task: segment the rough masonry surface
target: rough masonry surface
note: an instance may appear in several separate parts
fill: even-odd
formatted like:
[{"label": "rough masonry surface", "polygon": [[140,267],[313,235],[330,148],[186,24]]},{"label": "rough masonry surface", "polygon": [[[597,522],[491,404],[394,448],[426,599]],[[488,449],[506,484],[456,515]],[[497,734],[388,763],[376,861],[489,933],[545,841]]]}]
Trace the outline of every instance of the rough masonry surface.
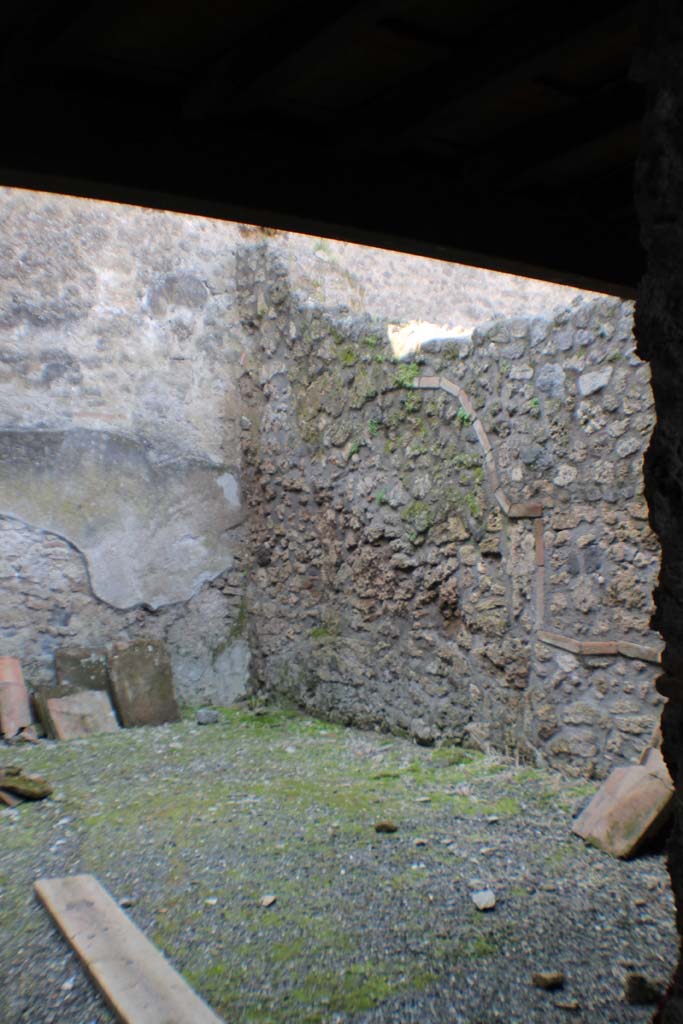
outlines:
[{"label": "rough masonry surface", "polygon": [[[640,752],[657,718],[659,698],[652,686],[659,639],[647,629],[658,556],[642,493],[642,455],[653,423],[648,372],[633,353],[631,306],[601,297],[570,303],[572,295],[526,284],[521,304],[505,286],[497,307],[490,288],[478,311],[472,298],[455,313],[448,303],[463,296],[457,269],[431,261],[415,262],[413,291],[406,257],[393,254],[385,263],[358,255],[365,281],[354,276],[349,247],[172,215],[4,190],[0,210],[9,258],[0,262],[0,582],[4,615],[0,630],[3,653],[19,656],[33,687],[52,683],[56,648],[108,645],[147,637],[166,641],[180,700],[220,705],[251,691],[278,696],[338,720],[402,731],[427,744],[444,738],[511,751],[590,776]],[[426,314],[443,327],[412,360],[395,361],[388,340],[389,324]],[[488,312],[516,314],[481,323]]]}]

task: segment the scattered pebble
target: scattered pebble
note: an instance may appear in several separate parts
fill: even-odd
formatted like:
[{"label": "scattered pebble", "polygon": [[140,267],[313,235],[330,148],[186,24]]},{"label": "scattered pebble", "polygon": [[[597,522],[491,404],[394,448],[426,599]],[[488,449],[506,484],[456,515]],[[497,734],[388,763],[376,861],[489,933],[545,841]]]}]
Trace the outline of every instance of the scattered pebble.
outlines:
[{"label": "scattered pebble", "polygon": [[661,989],[642,974],[633,972],[628,972],[624,979],[624,997],[626,1002],[632,1005],[653,1005],[658,1003],[662,995]]},{"label": "scattered pebble", "polygon": [[533,974],[532,979],[533,985],[539,988],[550,991],[557,990],[563,988],[565,981],[565,976],[563,972],[559,971],[550,971],[548,972],[537,972]]},{"label": "scattered pebble", "polygon": [[123,908],[127,908],[135,906],[136,902],[135,898],[131,896],[123,896],[119,901],[119,906]]},{"label": "scattered pebble", "polygon": [[210,897],[204,900],[205,904],[212,907],[217,905],[218,901],[219,900],[215,897]]},{"label": "scattered pebble", "polygon": [[426,847],[428,844],[428,840],[422,837],[418,837],[413,840],[413,845],[417,847]]},{"label": "scattered pebble", "polygon": [[575,999],[567,999],[565,1000],[555,1000],[554,1005],[556,1008],[574,1012],[580,1011],[580,1003]]},{"label": "scattered pebble", "polygon": [[378,833],[394,833],[398,831],[398,826],[393,821],[387,820],[375,822],[374,829]]},{"label": "scattered pebble", "polygon": [[216,709],[210,708],[199,708],[196,714],[196,721],[199,726],[218,723],[220,719],[220,714]]},{"label": "scattered pebble", "polygon": [[269,907],[275,904],[277,900],[277,896],[273,894],[266,894],[260,898],[260,905],[265,908]]},{"label": "scattered pebble", "polygon": [[496,898],[494,892],[490,889],[484,889],[473,892],[471,895],[472,900],[478,910],[483,912],[494,909],[496,905]]}]

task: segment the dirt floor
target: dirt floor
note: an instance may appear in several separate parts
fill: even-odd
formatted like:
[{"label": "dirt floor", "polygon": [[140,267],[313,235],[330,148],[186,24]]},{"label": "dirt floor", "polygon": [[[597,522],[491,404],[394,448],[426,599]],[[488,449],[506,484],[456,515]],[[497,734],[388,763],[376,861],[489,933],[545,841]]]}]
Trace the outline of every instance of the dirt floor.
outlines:
[{"label": "dirt floor", "polygon": [[[222,712],[219,724],[198,727],[191,716],[174,726],[126,731],[93,739],[0,750],[0,761],[45,774],[55,785],[55,798],[0,813],[0,1019],[5,1024],[102,1024],[114,1020],[32,893],[34,879],[83,872],[93,873],[204,998],[231,1024],[402,1022],[471,1024],[573,1021],[647,1022],[653,1007],[627,1005],[622,998],[625,973],[635,970],[663,983],[673,966],[676,946],[672,900],[661,853],[621,864],[570,834],[571,817],[584,805],[596,785],[566,781],[560,775],[453,748],[425,749],[400,738],[348,729],[277,710],[255,713],[245,708]],[[530,984],[533,971],[563,970],[565,989],[546,993]],[[472,892],[492,888],[497,905],[486,913],[475,909]],[[384,820],[398,826],[393,833],[376,832],[374,825]]]}]

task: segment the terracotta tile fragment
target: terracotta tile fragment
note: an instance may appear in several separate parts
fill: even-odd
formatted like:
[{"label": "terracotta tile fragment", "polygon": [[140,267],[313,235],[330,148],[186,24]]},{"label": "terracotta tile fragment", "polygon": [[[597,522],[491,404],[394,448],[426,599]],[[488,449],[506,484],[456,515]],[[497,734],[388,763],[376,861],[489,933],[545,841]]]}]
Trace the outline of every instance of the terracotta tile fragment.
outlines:
[{"label": "terracotta tile fragment", "polygon": [[673,786],[650,772],[644,765],[635,765],[615,769],[573,825],[573,832],[615,857],[626,858],[633,856],[643,844],[655,836],[668,821],[673,808]]},{"label": "terracotta tile fragment", "polygon": [[586,655],[616,655],[618,652],[618,645],[616,641],[582,641],[580,653]]},{"label": "terracotta tile fragment", "polygon": [[12,738],[24,729],[29,729],[33,722],[28,694],[24,681],[19,660],[11,657],[0,657],[0,734],[6,738]]}]

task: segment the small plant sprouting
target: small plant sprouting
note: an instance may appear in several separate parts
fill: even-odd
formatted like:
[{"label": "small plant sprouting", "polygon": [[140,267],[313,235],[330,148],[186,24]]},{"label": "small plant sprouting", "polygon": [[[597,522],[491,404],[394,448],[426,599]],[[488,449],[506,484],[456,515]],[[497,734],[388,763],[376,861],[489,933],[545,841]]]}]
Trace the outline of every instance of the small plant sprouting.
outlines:
[{"label": "small plant sprouting", "polygon": [[530,407],[535,410],[540,409],[540,402],[539,397],[535,396],[530,399]]},{"label": "small plant sprouting", "polygon": [[386,489],[382,489],[375,495],[375,500],[378,505],[382,505],[387,503],[388,499],[387,493]]},{"label": "small plant sprouting", "polygon": [[462,426],[468,426],[472,421],[472,416],[461,406],[458,410],[456,417],[457,422]]},{"label": "small plant sprouting", "polygon": [[412,389],[415,385],[415,381],[420,372],[420,367],[418,363],[414,362],[402,363],[398,365],[395,377],[395,386]]},{"label": "small plant sprouting", "polygon": [[480,519],[482,515],[482,512],[480,504],[476,496],[471,492],[464,495],[464,501],[472,517],[476,519]]},{"label": "small plant sprouting", "polygon": [[374,418],[369,421],[368,427],[368,431],[371,436],[374,437],[377,435],[380,425],[380,421]]},{"label": "small plant sprouting", "polygon": [[359,451],[362,443],[358,440],[354,440],[351,444],[349,448],[349,457],[356,455]]},{"label": "small plant sprouting", "polygon": [[333,639],[339,636],[339,627],[332,624],[322,624],[312,628],[310,631],[310,638],[314,640]]},{"label": "small plant sprouting", "polygon": [[357,360],[357,354],[353,347],[347,346],[340,351],[340,360],[343,365],[348,367],[356,364]]}]

